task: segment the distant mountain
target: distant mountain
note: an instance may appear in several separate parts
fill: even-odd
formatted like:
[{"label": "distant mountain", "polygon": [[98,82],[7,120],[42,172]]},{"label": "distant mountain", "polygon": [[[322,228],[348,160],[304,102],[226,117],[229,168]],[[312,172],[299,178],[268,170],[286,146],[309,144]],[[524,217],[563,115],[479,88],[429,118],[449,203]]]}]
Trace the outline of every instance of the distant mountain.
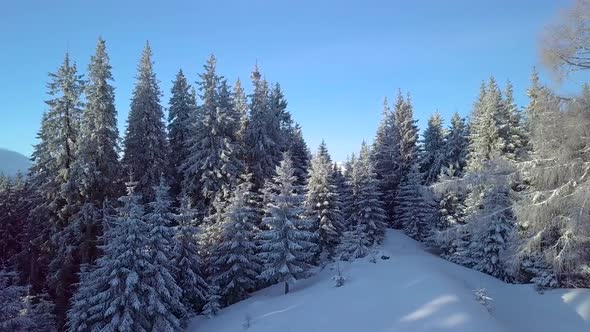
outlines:
[{"label": "distant mountain", "polygon": [[27,157],[19,153],[12,151],[0,148],[0,173],[10,176],[16,175],[19,170],[23,173],[26,173],[31,163]]}]

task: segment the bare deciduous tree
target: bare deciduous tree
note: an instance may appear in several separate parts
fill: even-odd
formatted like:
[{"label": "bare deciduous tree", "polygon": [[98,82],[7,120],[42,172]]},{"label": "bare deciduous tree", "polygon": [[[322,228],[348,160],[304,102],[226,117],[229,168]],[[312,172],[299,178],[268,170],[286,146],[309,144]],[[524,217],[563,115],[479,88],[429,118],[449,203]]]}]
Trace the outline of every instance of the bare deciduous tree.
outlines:
[{"label": "bare deciduous tree", "polygon": [[569,73],[574,71],[590,69],[590,0],[575,0],[574,4],[560,15],[554,24],[548,27],[542,36],[540,47],[540,53],[543,63],[560,79]]}]

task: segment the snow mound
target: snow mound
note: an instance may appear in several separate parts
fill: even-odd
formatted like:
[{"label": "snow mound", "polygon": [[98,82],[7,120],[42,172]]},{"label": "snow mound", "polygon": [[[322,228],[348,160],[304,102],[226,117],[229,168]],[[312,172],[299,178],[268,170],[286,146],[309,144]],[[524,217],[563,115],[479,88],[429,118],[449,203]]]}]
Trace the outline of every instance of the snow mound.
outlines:
[{"label": "snow mound", "polygon": [[[282,285],[276,285],[254,293],[251,298],[221,310],[219,315],[211,319],[198,317],[190,322],[187,331],[204,332],[237,331],[262,332],[324,332],[328,331],[349,332],[454,331],[565,331],[572,332],[590,331],[590,289],[553,290],[539,295],[531,285],[509,285],[484,274],[456,265],[434,256],[425,251],[421,245],[397,231],[389,229],[385,242],[373,253],[376,263],[371,263],[369,257],[349,263],[339,262],[340,268],[347,279],[342,287],[335,287],[332,278],[336,273],[336,263],[327,266],[310,279],[298,281],[290,294],[284,295]],[[493,307],[489,310],[477,301],[474,291],[486,288],[487,295],[493,299]]]}]

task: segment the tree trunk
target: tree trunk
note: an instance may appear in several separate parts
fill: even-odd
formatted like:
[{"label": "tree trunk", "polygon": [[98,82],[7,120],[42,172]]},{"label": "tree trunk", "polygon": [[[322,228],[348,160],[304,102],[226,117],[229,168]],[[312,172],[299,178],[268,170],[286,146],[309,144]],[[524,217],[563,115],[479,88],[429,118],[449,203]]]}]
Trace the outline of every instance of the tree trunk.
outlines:
[{"label": "tree trunk", "polygon": [[285,282],[285,293],[286,295],[289,291],[289,286],[288,282]]}]

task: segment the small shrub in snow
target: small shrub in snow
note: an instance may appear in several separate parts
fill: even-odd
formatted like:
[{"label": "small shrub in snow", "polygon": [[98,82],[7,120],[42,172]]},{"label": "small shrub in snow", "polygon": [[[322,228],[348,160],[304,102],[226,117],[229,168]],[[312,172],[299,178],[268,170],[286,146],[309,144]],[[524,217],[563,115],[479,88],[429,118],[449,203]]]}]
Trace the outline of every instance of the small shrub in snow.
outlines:
[{"label": "small shrub in snow", "polygon": [[219,294],[219,287],[216,285],[210,285],[209,290],[208,298],[207,302],[203,308],[203,314],[209,318],[213,318],[213,316],[217,315],[220,309],[220,303],[221,297]]},{"label": "small shrub in snow", "polygon": [[493,304],[494,300],[489,295],[488,297],[487,291],[485,288],[482,288],[474,290],[475,299],[481,304],[490,312],[493,308]]},{"label": "small shrub in snow", "polygon": [[340,287],[343,285],[347,278],[346,277],[342,275],[339,263],[337,263],[337,274],[332,277],[332,280],[334,280],[335,284],[336,287]]},{"label": "small shrub in snow", "polygon": [[372,263],[376,263],[377,261],[377,251],[373,250],[369,255],[369,261]]},{"label": "small shrub in snow", "polygon": [[250,328],[252,319],[251,315],[248,313],[247,312],[244,318],[244,321],[242,325],[244,329],[244,330],[248,330]]}]

